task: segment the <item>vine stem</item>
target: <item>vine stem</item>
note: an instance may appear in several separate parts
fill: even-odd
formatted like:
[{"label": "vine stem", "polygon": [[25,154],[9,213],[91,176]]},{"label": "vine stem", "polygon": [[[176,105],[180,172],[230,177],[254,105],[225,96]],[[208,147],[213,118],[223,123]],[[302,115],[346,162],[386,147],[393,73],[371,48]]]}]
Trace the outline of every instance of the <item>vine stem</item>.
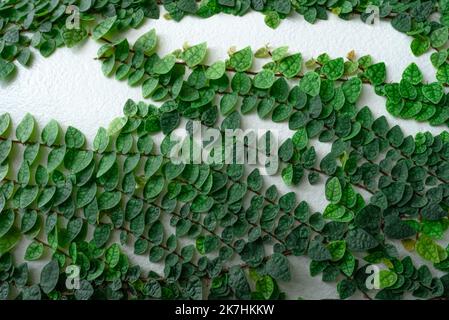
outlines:
[{"label": "vine stem", "polygon": [[[247,70],[241,72],[251,76],[255,76],[259,74],[259,71]],[[292,80],[300,80],[304,78],[304,74],[298,74],[288,79]],[[115,45],[113,41],[104,37],[103,37],[98,39],[108,44]],[[232,73],[239,73],[233,68],[226,65],[225,71]],[[178,59],[175,64],[189,67],[186,62]],[[350,78],[340,78],[335,81],[342,82],[347,82]],[[276,71],[275,77],[279,78],[282,77],[286,77],[281,73]],[[361,79],[364,84],[372,84],[366,79]],[[210,68],[210,65],[204,64],[200,64],[204,68]],[[320,74],[321,79],[327,79],[326,75]],[[135,50],[130,47],[129,51],[134,54]],[[97,58],[97,57],[93,60],[104,60],[104,58]],[[146,72],[145,71],[145,75],[152,76]],[[271,51],[267,52],[272,57]],[[135,68],[131,67],[130,70],[136,70]],[[88,32],[88,36],[92,36],[92,34]],[[241,96],[245,96],[246,95],[238,94]],[[317,61],[316,63],[321,66]],[[230,92],[225,92],[228,93]]]},{"label": "vine stem", "polygon": [[[202,229],[215,236],[217,235],[211,231],[203,225],[200,223],[192,219],[188,218],[192,223],[196,224],[201,227],[202,227]],[[31,142],[29,143],[24,143],[18,140],[13,140],[9,139],[14,143],[20,145],[30,145],[35,144]],[[143,201],[148,204],[147,200],[142,197],[134,195],[132,195],[132,198],[138,199]],[[155,203],[151,203],[150,205],[153,205],[164,211],[166,210],[162,208],[162,207]],[[232,246],[225,242],[219,237],[218,237],[224,244],[234,250],[235,250]],[[40,146],[46,148],[52,148],[42,143],[39,143]],[[122,195],[126,195],[129,196],[122,190],[118,189],[116,190],[122,193]],[[118,155],[125,156],[129,155],[130,154],[117,153]],[[174,215],[181,217],[178,213],[170,212]],[[86,151],[93,151],[91,150],[83,149],[79,149],[77,150]],[[0,136],[0,140],[4,141],[8,140],[1,137]],[[213,169],[215,172],[222,173],[221,171],[214,169]],[[201,192],[201,190],[197,188],[194,185],[194,187],[197,191]],[[19,184],[17,181],[11,180],[9,181]],[[264,196],[264,200],[268,201],[269,199]],[[63,147],[63,145],[58,145],[54,147]],[[275,238],[277,237],[273,234],[269,234]],[[164,156],[165,159],[170,159],[168,158]],[[269,201],[274,204],[276,204],[272,201]],[[259,193],[255,193],[260,195],[262,195]],[[96,152],[94,152],[98,154],[100,153]],[[250,191],[255,192],[253,191],[249,189]]]}]

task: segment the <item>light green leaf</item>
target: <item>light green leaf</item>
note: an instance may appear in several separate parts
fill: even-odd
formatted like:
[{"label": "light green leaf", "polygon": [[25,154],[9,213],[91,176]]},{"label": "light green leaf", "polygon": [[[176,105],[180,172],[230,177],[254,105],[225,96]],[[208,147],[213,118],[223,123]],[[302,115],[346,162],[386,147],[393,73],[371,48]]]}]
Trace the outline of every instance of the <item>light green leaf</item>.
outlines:
[{"label": "light green leaf", "polygon": [[448,255],[447,251],[429,237],[422,234],[416,243],[415,248],[419,255],[424,259],[430,261],[434,263],[438,263],[446,259]]},{"label": "light green leaf", "polygon": [[138,38],[133,47],[135,51],[141,51],[145,54],[148,55],[152,54],[155,49],[156,49],[157,43],[157,38],[156,31],[157,30],[153,29]]},{"label": "light green leaf", "polygon": [[0,238],[0,256],[1,256],[6,253],[13,249],[18,243],[21,237],[21,233],[14,227],[12,227],[8,232],[1,237]]},{"label": "light green leaf", "polygon": [[190,47],[181,54],[181,59],[184,60],[189,67],[192,68],[201,63],[202,63],[206,56],[207,52],[207,44],[208,43],[204,42],[203,43]]},{"label": "light green leaf", "polygon": [[334,177],[327,182],[325,191],[326,199],[332,203],[333,204],[337,204],[340,200],[342,196],[342,190],[340,182],[338,178]]},{"label": "light green leaf", "polygon": [[59,136],[60,130],[61,130],[59,125],[55,120],[51,120],[43,129],[41,134],[41,138],[42,142],[43,143],[49,146],[53,146],[57,141]]},{"label": "light green leaf", "polygon": [[226,70],[226,66],[225,62],[221,61],[218,61],[213,64],[207,69],[205,74],[208,79],[213,80],[220,79],[224,74]]},{"label": "light green leaf", "polygon": [[254,77],[254,85],[256,88],[263,89],[268,89],[272,87],[275,80],[276,79],[275,74],[272,70],[265,69],[260,72]]},{"label": "light green leaf", "polygon": [[171,71],[174,66],[176,62],[176,58],[174,54],[169,54],[159,60],[154,64],[153,71],[157,74],[166,74]]},{"label": "light green leaf", "polygon": [[15,67],[14,63],[10,62],[0,58],[0,80],[5,80],[12,74],[16,67]]},{"label": "light green leaf", "polygon": [[292,78],[298,75],[301,70],[302,64],[302,57],[300,53],[296,54],[294,54],[286,57],[282,59],[279,63],[278,67],[278,71],[283,74],[286,78]]},{"label": "light green leaf", "polygon": [[17,127],[16,132],[16,136],[19,141],[23,143],[29,141],[33,133],[35,126],[35,120],[33,116],[31,114],[27,113]]},{"label": "light green leaf", "polygon": [[111,122],[107,130],[108,135],[110,136],[114,136],[120,132],[125,125],[127,121],[127,118],[125,117],[117,117]]},{"label": "light green leaf", "polygon": [[98,25],[97,24],[93,30],[92,36],[94,40],[98,40],[106,35],[112,28],[117,20],[117,16],[113,16],[101,21]]},{"label": "light green leaf", "polygon": [[245,48],[232,54],[229,61],[230,66],[234,68],[237,72],[242,72],[246,71],[251,68],[253,61],[253,53],[250,46]]},{"label": "light green leaf", "polygon": [[35,241],[32,241],[28,246],[25,252],[25,260],[30,261],[38,260],[42,256],[44,251],[44,247],[42,243],[39,243]]},{"label": "light green leaf", "polygon": [[317,72],[309,71],[304,76],[300,81],[300,89],[311,96],[316,96],[319,94],[320,90],[321,82],[320,77]]}]

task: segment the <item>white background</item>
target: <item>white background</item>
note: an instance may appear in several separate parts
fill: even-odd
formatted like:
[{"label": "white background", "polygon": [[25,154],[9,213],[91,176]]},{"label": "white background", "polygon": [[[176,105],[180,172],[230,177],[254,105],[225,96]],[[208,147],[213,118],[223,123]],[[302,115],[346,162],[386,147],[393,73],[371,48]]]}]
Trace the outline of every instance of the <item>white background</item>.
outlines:
[{"label": "white background", "polygon": [[[307,23],[300,16],[295,15],[282,22],[279,28],[273,30],[264,25],[262,14],[252,13],[242,17],[221,15],[206,19],[187,17],[179,23],[163,19],[147,21],[141,28],[127,32],[124,36],[132,43],[143,33],[155,28],[159,37],[159,53],[164,54],[182,47],[185,42],[193,45],[207,40],[209,49],[208,62],[226,58],[228,49],[233,46],[239,49],[249,45],[255,50],[267,44],[273,47],[288,45],[291,52],[301,52],[305,61],[326,51],[333,57],[344,56],[353,49],[358,57],[370,53],[376,61],[385,61],[387,68],[389,81],[399,81],[403,70],[410,62],[416,62],[423,72],[427,81],[435,81],[434,70],[430,63],[428,54],[418,58],[414,57],[409,48],[411,38],[396,31],[386,22],[370,26],[362,23],[356,18],[352,21],[340,20],[332,15],[328,21],[320,21],[314,25]],[[41,128],[51,119],[55,119],[64,127],[71,125],[81,130],[91,142],[99,126],[107,127],[112,119],[122,115],[122,107],[127,99],[141,100],[141,88],[129,88],[126,83],[104,77],[99,62],[94,59],[100,44],[90,40],[73,49],[59,49],[49,58],[45,59],[36,54],[30,70],[20,69],[13,82],[1,83],[0,113],[9,112],[16,125],[27,112],[35,116]],[[303,257],[291,258],[293,278],[290,284],[282,284],[282,288],[289,293],[289,298],[294,299],[300,296],[307,299],[336,297],[335,283],[325,284],[319,277],[311,278],[308,271],[309,260]],[[426,130],[438,133],[446,128],[434,128],[412,121],[402,121],[391,117],[386,113],[384,98],[375,95],[371,86],[365,86],[360,107],[368,104],[375,115],[386,115],[391,123],[398,123],[406,133],[411,134]],[[308,200],[314,210],[320,210],[325,206],[324,189],[322,185],[312,187],[305,182],[295,189],[299,201]],[[286,124],[275,125],[270,121],[259,120],[256,115],[244,117],[244,127],[279,129],[284,137],[291,135]],[[272,179],[283,192],[288,190],[277,177]],[[329,147],[321,144],[318,149],[321,154]],[[138,259],[140,263],[148,264],[147,256]],[[41,262],[31,262],[36,269],[40,268]],[[253,69],[260,67],[260,62]]]}]

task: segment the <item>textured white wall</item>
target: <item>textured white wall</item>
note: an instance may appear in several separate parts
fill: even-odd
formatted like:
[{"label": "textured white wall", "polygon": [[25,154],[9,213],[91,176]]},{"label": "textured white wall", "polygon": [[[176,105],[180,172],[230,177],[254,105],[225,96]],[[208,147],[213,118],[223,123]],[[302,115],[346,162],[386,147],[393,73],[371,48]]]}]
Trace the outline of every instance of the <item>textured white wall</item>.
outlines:
[{"label": "textured white wall", "polygon": [[[260,14],[253,13],[242,17],[220,15],[204,20],[188,17],[179,23],[163,19],[147,21],[139,30],[133,30],[124,35],[132,42],[149,29],[156,28],[159,39],[159,49],[161,53],[167,53],[181,47],[187,41],[191,44],[207,41],[210,49],[209,61],[226,58],[228,48],[235,45],[238,49],[250,44],[255,50],[267,44],[273,47],[288,45],[291,51],[300,51],[305,60],[327,51],[333,57],[344,56],[353,49],[359,57],[369,53],[378,61],[386,61],[389,80],[398,81],[404,68],[411,62],[416,62],[421,68],[427,81],[434,81],[434,71],[429,60],[429,54],[419,58],[414,57],[409,48],[411,38],[397,32],[387,23],[381,23],[371,27],[355,19],[349,22],[341,20],[332,15],[328,21],[320,21],[314,25],[307,23],[300,16],[295,15],[282,22],[278,29],[272,30],[266,27]],[[50,58],[44,59],[37,54],[29,71],[20,69],[14,81],[9,83],[1,83],[0,113],[9,112],[16,124],[28,111],[35,116],[41,127],[51,119],[55,119],[64,127],[71,125],[81,129],[91,142],[99,126],[106,127],[112,119],[122,114],[122,106],[127,99],[141,100],[140,88],[130,88],[126,83],[106,78],[102,75],[99,62],[94,59],[100,44],[90,40],[74,49],[58,49]],[[336,297],[335,284],[324,284],[319,277],[311,279],[308,273],[309,260],[303,257],[291,259],[293,266],[293,278],[291,284],[283,284],[282,288],[288,292],[290,298],[294,299],[299,296],[306,298],[329,298]],[[391,122],[400,124],[406,133],[413,134],[419,131],[429,130],[436,134],[446,128],[433,128],[411,121],[402,121],[391,117],[386,112],[383,98],[375,95],[371,87],[365,87],[360,106],[369,105],[375,115],[386,115]],[[322,185],[312,187],[304,183],[296,189],[299,200],[308,200],[315,210],[321,210],[324,206],[324,189]],[[244,127],[279,129],[283,138],[292,135],[285,124],[275,125],[268,120],[264,122],[253,115],[244,117]],[[269,179],[272,183],[276,183],[281,191],[289,191],[276,176]],[[329,145],[317,145],[320,154],[328,149]],[[136,258],[141,263],[147,263],[147,257]],[[38,268],[41,264],[37,262],[31,263]]]}]

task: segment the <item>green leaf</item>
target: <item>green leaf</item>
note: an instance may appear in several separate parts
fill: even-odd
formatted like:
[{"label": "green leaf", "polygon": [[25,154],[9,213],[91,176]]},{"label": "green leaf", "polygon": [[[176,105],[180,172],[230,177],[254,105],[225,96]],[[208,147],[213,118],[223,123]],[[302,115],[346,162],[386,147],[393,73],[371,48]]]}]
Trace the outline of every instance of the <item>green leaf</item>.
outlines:
[{"label": "green leaf", "polygon": [[62,163],[64,159],[66,152],[66,148],[67,147],[64,146],[57,148],[51,150],[48,156],[47,165],[48,172],[52,172],[58,168]]},{"label": "green leaf", "polygon": [[219,244],[219,240],[216,236],[204,235],[200,235],[196,240],[196,247],[199,253],[203,255],[207,254],[218,249]]},{"label": "green leaf", "polygon": [[29,141],[34,131],[35,125],[35,120],[33,116],[31,114],[27,113],[20,123],[18,125],[16,131],[16,136],[19,141],[23,143]]},{"label": "green leaf", "polygon": [[192,212],[203,213],[208,212],[212,207],[214,203],[214,199],[205,195],[198,195],[193,201],[191,205],[191,208]]},{"label": "green leaf", "polygon": [[289,281],[291,280],[291,276],[289,264],[288,259],[283,255],[279,253],[274,253],[271,257],[267,262],[265,268],[266,272],[272,277],[275,279],[283,281]]},{"label": "green leaf", "polygon": [[41,138],[42,142],[48,146],[53,146],[57,141],[59,136],[60,130],[61,130],[59,125],[55,120],[51,120],[43,129],[41,134]]},{"label": "green leaf", "polygon": [[44,247],[42,243],[39,243],[34,241],[29,244],[25,252],[25,260],[30,261],[38,260],[42,256],[44,251]]},{"label": "green leaf", "polygon": [[365,251],[373,248],[378,245],[378,241],[370,234],[362,229],[358,228],[349,231],[345,239],[349,250],[356,251]]},{"label": "green leaf", "polygon": [[219,79],[224,75],[226,70],[226,66],[225,62],[221,61],[217,61],[214,63],[208,68],[207,69],[205,74],[207,78],[211,80],[215,80]]},{"label": "green leaf", "polygon": [[115,164],[117,156],[115,152],[111,152],[103,155],[99,163],[96,177],[98,178],[102,176],[108,172],[112,167]]},{"label": "green leaf", "polygon": [[173,112],[168,112],[162,113],[161,117],[160,118],[160,125],[162,132],[166,135],[170,134],[174,129],[176,129],[179,124],[180,120],[180,116],[178,112],[176,111],[171,111]]},{"label": "green leaf", "polygon": [[166,55],[166,56],[159,60],[154,64],[153,71],[157,74],[162,74],[160,75],[166,74],[171,71],[176,63],[176,59],[175,55],[171,54]]},{"label": "green leaf", "polygon": [[8,131],[10,127],[11,123],[11,118],[9,113],[3,113],[5,114],[0,115],[0,136],[4,136]]},{"label": "green leaf", "polygon": [[23,298],[23,300],[41,300],[41,291],[38,284],[35,284],[35,285],[24,287],[22,292]]},{"label": "green leaf", "polygon": [[424,219],[433,220],[438,220],[440,219],[448,216],[448,214],[447,210],[444,210],[439,203],[429,203],[429,204],[422,208],[421,212],[422,216]]},{"label": "green leaf", "polygon": [[341,87],[343,91],[344,95],[344,96],[349,103],[355,103],[359,98],[362,91],[363,85],[362,87],[362,82],[360,78],[354,77],[344,82]]},{"label": "green leaf", "polygon": [[272,277],[268,276],[269,275],[264,275],[257,280],[256,284],[256,288],[257,292],[261,293],[264,298],[268,300],[272,295],[274,291],[275,287]]},{"label": "green leaf", "polygon": [[342,77],[344,73],[344,62],[343,58],[336,58],[338,59],[330,60],[326,63],[324,65],[321,70],[322,73],[330,80],[336,80]]},{"label": "green leaf", "polygon": [[408,238],[416,234],[416,230],[397,216],[395,215],[389,215],[385,217],[385,222],[384,231],[386,236],[393,239],[403,239]]},{"label": "green leaf", "polygon": [[56,49],[56,42],[54,39],[50,39],[42,42],[39,48],[39,50],[42,56],[45,57],[49,57]]},{"label": "green leaf", "polygon": [[147,55],[151,55],[156,48],[157,44],[157,38],[156,31],[157,30],[153,29],[138,38],[133,47],[135,51],[140,51]]},{"label": "green leaf", "polygon": [[45,294],[49,294],[51,292],[55,289],[59,279],[59,271],[60,273],[58,261],[54,259],[44,266],[41,272],[40,279],[40,285],[42,289],[42,290]]},{"label": "green leaf", "polygon": [[43,207],[47,204],[48,204],[55,194],[56,192],[56,187],[54,186],[49,186],[51,187],[47,187],[43,190],[42,191],[38,198],[37,203],[38,207],[42,208]]},{"label": "green leaf", "polygon": [[307,130],[304,128],[300,128],[302,129],[297,130],[293,136],[292,139],[293,145],[299,150],[301,150],[307,147],[309,139],[308,138]]},{"label": "green leaf", "polygon": [[402,77],[403,79],[408,80],[411,84],[416,85],[422,82],[423,78],[423,76],[419,68],[415,63],[411,63],[403,72]]},{"label": "green leaf", "polygon": [[220,112],[225,116],[229,115],[229,114],[235,110],[237,105],[238,100],[239,96],[235,93],[224,94],[220,102]]},{"label": "green leaf", "polygon": [[275,106],[275,99],[272,97],[268,97],[263,99],[262,99],[257,106],[257,110],[258,116],[262,119],[266,118],[273,110]]},{"label": "green leaf", "polygon": [[117,243],[113,243],[106,251],[105,254],[105,261],[107,265],[111,268],[115,268],[119,262],[120,254],[120,248],[118,244]]},{"label": "green leaf", "polygon": [[437,80],[440,82],[445,84],[449,84],[449,65],[448,63],[444,63],[443,65],[438,68],[436,75]]},{"label": "green leaf", "polygon": [[265,69],[260,72],[254,77],[254,86],[257,88],[262,89],[266,89],[271,88],[276,79],[275,74],[272,70]]},{"label": "green leaf", "polygon": [[80,150],[70,149],[67,153],[65,157],[64,162],[65,167],[73,173],[75,174],[80,172],[87,168],[92,161],[94,157],[94,153],[92,151],[88,151]]},{"label": "green leaf", "polygon": [[189,67],[192,68],[201,63],[202,63],[206,56],[207,52],[207,44],[208,43],[204,42],[203,43],[190,47],[184,51],[181,55],[181,59],[184,60]]},{"label": "green leaf", "polygon": [[276,29],[280,24],[280,17],[278,13],[274,11],[269,11],[265,13],[265,16],[264,20],[267,26],[268,26],[273,29]]},{"label": "green leaf", "polygon": [[159,83],[159,78],[147,78],[142,85],[142,96],[145,98],[149,98],[155,91],[156,90]]},{"label": "green leaf", "polygon": [[39,188],[36,186],[27,186],[23,188],[22,187],[20,194],[19,203],[19,207],[22,208],[26,208],[32,204],[37,197],[39,192]]},{"label": "green leaf", "polygon": [[127,122],[127,118],[125,117],[118,117],[111,121],[111,122],[108,127],[107,132],[109,136],[114,136],[119,133],[126,124]]},{"label": "green leaf", "polygon": [[352,296],[356,292],[357,288],[355,281],[346,279],[344,279],[337,284],[337,289],[340,299],[346,299]]},{"label": "green leaf", "polygon": [[430,47],[430,40],[426,37],[422,37],[424,38],[414,38],[411,44],[411,48],[412,52],[415,56],[420,56],[427,52],[427,51]]},{"label": "green leaf", "polygon": [[98,209],[101,211],[107,210],[111,209],[115,207],[120,203],[121,199],[121,193],[117,191],[115,192],[110,192],[106,191],[108,192],[103,192],[98,198]]},{"label": "green leaf", "polygon": [[25,67],[29,65],[31,58],[31,51],[29,48],[25,48],[21,50],[19,55],[17,56],[17,60],[22,66],[26,66]]},{"label": "green leaf", "polygon": [[13,63],[0,58],[0,80],[5,80],[12,74],[16,67]]},{"label": "green leaf", "polygon": [[422,92],[425,98],[426,98],[430,101],[435,104],[438,104],[441,100],[444,94],[443,86],[439,83],[435,82],[434,83],[426,84],[422,86]]},{"label": "green leaf", "polygon": [[[14,223],[15,217],[14,211],[12,210],[2,210],[0,213],[0,238],[2,237],[10,230]],[[4,197],[2,194],[2,202],[4,202]]]},{"label": "green leaf", "polygon": [[288,119],[293,109],[291,105],[287,104],[279,104],[273,111],[272,116],[272,120],[275,122],[282,122]]},{"label": "green leaf", "polygon": [[109,144],[109,138],[108,133],[106,129],[102,127],[101,126],[98,130],[93,142],[93,147],[94,151],[98,151],[99,153],[103,153],[107,148]]},{"label": "green leaf", "polygon": [[444,237],[445,232],[449,226],[448,220],[446,219],[442,219],[440,220],[432,221],[426,220],[422,221],[422,232],[428,236],[434,239],[443,239]]},{"label": "green leaf", "polygon": [[98,40],[103,37],[110,32],[112,28],[117,20],[117,16],[112,16],[102,21],[98,24],[97,24],[93,30],[92,35],[92,36],[94,40]]},{"label": "green leaf", "polygon": [[99,248],[103,247],[107,242],[109,239],[111,232],[111,226],[108,224],[103,224],[101,225],[97,225],[95,228],[93,236],[93,240],[96,247]]},{"label": "green leaf", "polygon": [[229,65],[233,68],[238,72],[242,72],[246,71],[251,68],[253,61],[253,53],[250,46],[245,48],[232,54],[229,60]]},{"label": "green leaf", "polygon": [[431,61],[432,65],[436,68],[438,68],[447,60],[448,56],[448,52],[446,51],[440,51],[432,53],[431,57]]},{"label": "green leaf", "polygon": [[87,37],[87,33],[85,29],[81,27],[82,28],[73,28],[71,29],[63,28],[61,32],[61,35],[65,44],[68,48],[71,48],[75,46]]},{"label": "green leaf", "polygon": [[432,32],[430,36],[431,46],[435,48],[439,48],[445,45],[448,40],[449,34],[447,25],[437,29]]},{"label": "green leaf", "polygon": [[263,46],[257,50],[256,51],[254,55],[255,57],[260,59],[269,58],[270,56],[270,51],[268,47],[267,46]]},{"label": "green leaf", "polygon": [[341,271],[344,274],[349,277],[352,276],[353,273],[355,269],[355,264],[356,262],[354,257],[350,252],[346,251],[345,255],[343,257],[338,263],[338,267]]},{"label": "green leaf", "polygon": [[102,68],[101,66],[102,71],[105,76],[110,76],[112,73],[114,69],[116,61],[114,55],[113,55],[102,62]]},{"label": "green leaf", "polygon": [[324,261],[332,259],[332,256],[328,249],[320,242],[316,240],[312,240],[310,243],[307,254],[310,258],[311,259],[315,261]]},{"label": "green leaf", "polygon": [[311,71],[308,71],[300,81],[300,85],[299,86],[301,90],[311,96],[316,96],[319,94],[320,90],[321,82],[319,74],[315,72]]},{"label": "green leaf", "polygon": [[283,74],[286,78],[292,78],[298,75],[301,70],[302,64],[302,56],[299,52],[298,54],[294,54],[286,57],[281,60],[278,65],[278,71]]},{"label": "green leaf", "polygon": [[447,251],[443,249],[440,245],[435,242],[428,236],[422,234],[416,243],[415,248],[418,254],[424,259],[430,261],[434,263],[438,263],[446,259],[448,255]]},{"label": "green leaf", "polygon": [[247,182],[248,188],[252,190],[257,192],[258,191],[262,188],[263,184],[263,180],[260,174],[260,173],[259,169],[255,169],[248,175],[247,180]]},{"label": "green leaf", "polygon": [[19,231],[14,227],[11,227],[8,232],[1,237],[0,238],[0,256],[1,256],[6,253],[13,249],[19,242],[21,235]]},{"label": "green leaf", "polygon": [[379,275],[379,279],[380,289],[391,287],[397,282],[398,278],[397,274],[395,272],[388,270],[380,270]]},{"label": "green leaf", "polygon": [[326,199],[332,203],[333,204],[337,204],[340,200],[342,197],[342,188],[339,179],[336,177],[334,177],[328,181],[326,185],[325,191]]},{"label": "green leaf", "polygon": [[177,8],[187,13],[191,13],[192,14],[196,13],[197,9],[197,4],[195,0],[181,0],[177,1]]},{"label": "green leaf", "polygon": [[344,255],[346,250],[346,244],[344,240],[337,240],[339,241],[334,241],[330,242],[327,246],[327,248],[331,254],[332,258],[333,261],[337,261],[343,258]]},{"label": "green leaf", "polygon": [[149,200],[154,198],[159,195],[162,191],[164,187],[165,181],[164,183],[164,178],[160,175],[155,175],[150,178],[147,182],[144,188],[143,194],[144,194],[145,199]]},{"label": "green leaf", "polygon": [[399,31],[404,33],[409,32],[412,26],[412,20],[410,15],[406,13],[400,13],[392,19],[391,23],[393,27],[394,28]]},{"label": "green leaf", "polygon": [[272,60],[276,62],[280,60],[285,57],[288,52],[288,46],[283,46],[278,48],[277,48],[273,50],[271,56],[272,56]]},{"label": "green leaf", "polygon": [[285,184],[289,186],[293,184],[293,176],[294,174],[293,169],[293,165],[289,164],[284,168],[283,169],[281,173],[282,178]]},{"label": "green leaf", "polygon": [[328,205],[327,205],[323,213],[323,218],[336,221],[336,220],[341,218],[346,212],[346,210],[343,206],[334,204],[330,204]]},{"label": "green leaf", "polygon": [[[150,228],[148,232],[148,238],[153,244],[158,245],[162,243],[164,236],[164,229],[163,225],[160,221],[156,221]],[[151,250],[150,253],[151,255]]]},{"label": "green leaf", "polygon": [[384,83],[386,78],[386,68],[385,63],[381,62],[381,63],[374,64],[368,67],[365,73],[365,75],[370,81],[373,85],[378,85]]}]

